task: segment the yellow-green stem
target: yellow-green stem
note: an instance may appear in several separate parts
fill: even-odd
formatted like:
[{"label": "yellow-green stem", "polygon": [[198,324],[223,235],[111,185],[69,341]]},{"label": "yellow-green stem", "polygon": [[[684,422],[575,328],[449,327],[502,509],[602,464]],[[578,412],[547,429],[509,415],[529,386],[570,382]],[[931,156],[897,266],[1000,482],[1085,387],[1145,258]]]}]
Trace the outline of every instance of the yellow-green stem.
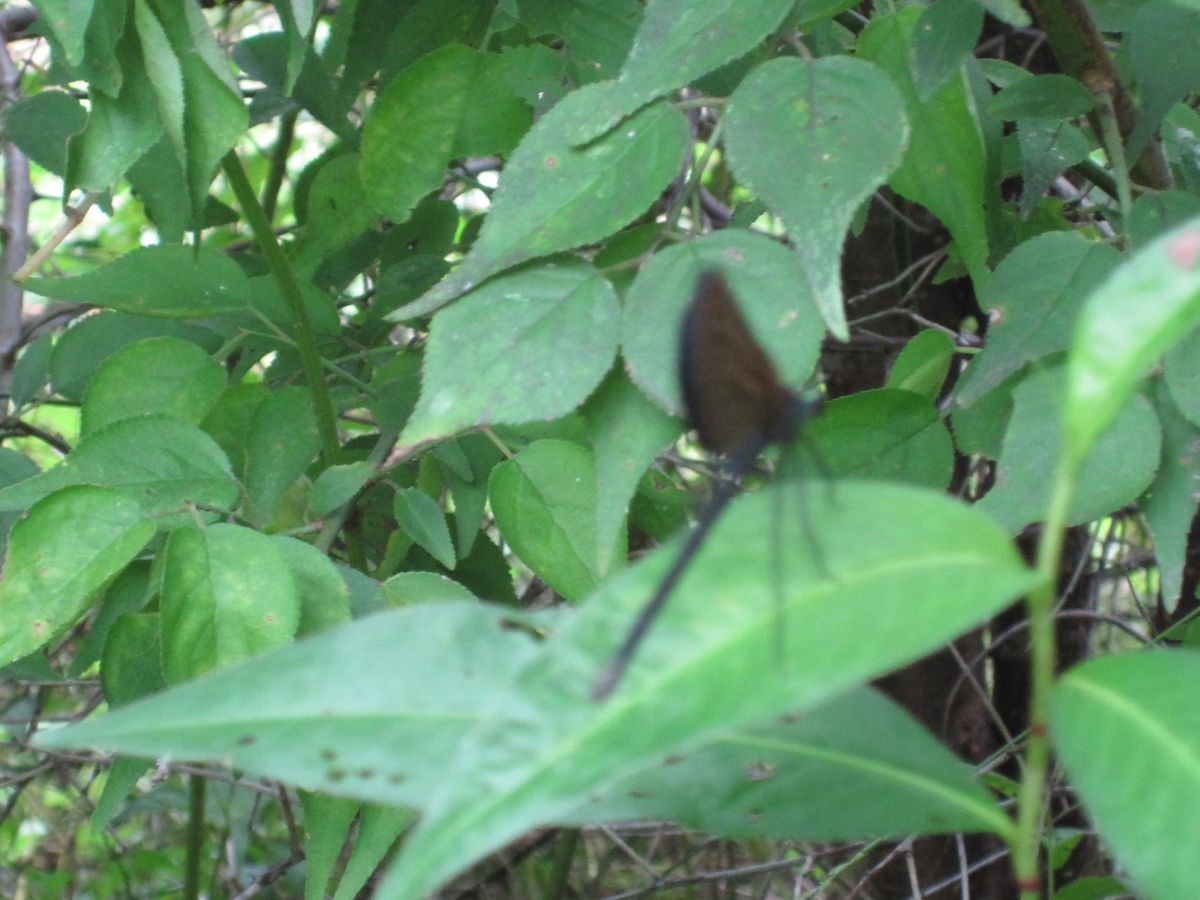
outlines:
[{"label": "yellow-green stem", "polygon": [[1058,470],[1038,549],[1037,568],[1042,577],[1039,587],[1027,596],[1027,607],[1031,652],[1029,734],[1018,801],[1017,828],[1012,847],[1014,869],[1023,900],[1040,900],[1040,871],[1039,858],[1042,818],[1051,747],[1048,731],[1049,696],[1055,677],[1056,646],[1053,615],[1068,506],[1075,477],[1075,466],[1064,460]]},{"label": "yellow-green stem", "polygon": [[304,306],[299,284],[273,231],[235,151],[230,151],[222,160],[222,168],[259,246],[289,308],[295,330],[295,338],[306,380],[311,392],[316,421],[322,445],[322,454],[327,464],[335,463],[339,448],[335,412],[327,385],[312,323]]}]

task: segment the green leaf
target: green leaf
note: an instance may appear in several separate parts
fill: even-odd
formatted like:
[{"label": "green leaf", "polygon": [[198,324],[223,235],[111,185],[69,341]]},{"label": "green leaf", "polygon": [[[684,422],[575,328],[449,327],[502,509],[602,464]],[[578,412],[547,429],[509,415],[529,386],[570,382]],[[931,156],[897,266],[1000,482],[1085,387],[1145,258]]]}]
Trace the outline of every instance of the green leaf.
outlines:
[{"label": "green leaf", "polygon": [[480,424],[514,424],[563,416],[584,401],[610,368],[617,349],[619,306],[611,284],[586,263],[566,259],[560,264],[525,269],[490,281],[453,306],[436,314],[430,326],[420,399],[401,436],[400,444],[410,446]]},{"label": "green leaf", "polygon": [[656,103],[642,109],[619,128],[582,148],[572,148],[568,135],[579,122],[590,120],[592,98],[599,87],[585,87],[567,96],[531,128],[512,155],[477,240],[457,268],[424,296],[398,310],[393,318],[407,319],[431,313],[491,276],[528,259],[544,256],[605,238],[646,210],[675,176],[689,144],[687,119],[667,103]]},{"label": "green leaf", "polygon": [[913,36],[922,9],[908,6],[894,15],[874,17],[859,37],[858,51],[861,56],[877,63],[889,74],[903,96],[897,108],[906,112],[911,128],[911,140],[903,162],[890,179],[891,186],[903,196],[926,207],[945,224],[978,291],[982,290],[987,281],[988,237],[984,207],[984,190],[987,168],[981,132],[963,76],[955,77],[925,100],[920,99],[910,72]]},{"label": "green leaf", "polygon": [[271,537],[294,576],[299,598],[299,622],[296,634],[304,636],[318,632],[350,620],[349,587],[343,579],[336,565],[313,545],[292,537],[276,535]]},{"label": "green leaf", "polygon": [[735,0],[653,0],[648,5],[618,79],[597,95],[591,121],[579,124],[570,136],[573,144],[583,144],[604,133],[621,119],[646,103],[711,71],[749,52],[777,27],[793,4],[793,0],[763,0],[749,4]]},{"label": "green leaf", "polygon": [[1117,252],[1108,245],[1088,241],[1074,232],[1050,232],[1033,238],[1017,246],[996,268],[979,302],[996,321],[989,327],[987,346],[971,362],[957,388],[955,402],[958,407],[968,407],[1028,364],[1069,347],[1078,312],[1085,299],[1121,261]]},{"label": "green leaf", "polygon": [[588,422],[596,465],[597,503],[595,513],[598,556],[594,564],[597,571],[603,571],[611,562],[603,557],[609,544],[609,536],[616,536],[622,531],[627,510],[643,474],[653,461],[682,431],[682,422],[666,414],[631,383],[621,370],[613,370],[581,411]]},{"label": "green leaf", "polygon": [[135,19],[157,95],[160,115],[185,170],[194,218],[203,211],[210,184],[221,160],[243,134],[249,123],[248,113],[228,62],[199,7],[184,0],[137,0]]},{"label": "green leaf", "polygon": [[291,100],[312,114],[314,118],[353,147],[358,141],[357,128],[347,119],[345,104],[336,94],[325,60],[314,52],[311,46],[304,49],[301,67],[293,85],[289,87],[288,82],[296,73],[288,71],[295,64],[288,54],[294,52],[287,36],[277,31],[250,35],[233,47],[233,56],[238,65],[250,76],[266,85],[265,94],[275,94],[271,99],[284,104]]},{"label": "green leaf", "polygon": [[1129,243],[1136,248],[1148,243],[1160,234],[1200,215],[1200,197],[1180,190],[1166,190],[1141,195],[1134,202],[1128,218],[1127,226]]},{"label": "green leaf", "polygon": [[127,615],[132,616],[140,613],[153,595],[149,560],[139,560],[127,566],[104,591],[86,634],[81,642],[68,670],[70,677],[81,677],[92,666],[101,659],[105,649],[109,632],[117,621]]},{"label": "green leaf", "polygon": [[300,800],[304,815],[305,840],[304,847],[306,868],[305,887],[305,900],[323,900],[328,896],[329,884],[351,825],[359,812],[361,804],[355,801],[313,792],[300,791]]},{"label": "green leaf", "polygon": [[125,757],[117,757],[107,769],[102,792],[95,804],[95,808],[89,821],[90,827],[99,830],[105,829],[126,806],[126,800],[141,778],[152,766],[147,761]]},{"label": "green leaf", "polygon": [[566,45],[571,72],[576,83],[586,83],[614,77],[629,53],[644,10],[639,0],[517,0],[518,15],[533,37],[554,34],[561,36]]},{"label": "green leaf", "polygon": [[[133,28],[125,28],[113,54],[110,50],[108,58],[115,67],[117,83],[110,92],[93,82],[87,126],[70,139],[68,150],[67,184],[98,192],[108,190],[147,151],[163,136],[163,125],[159,118],[153,86],[147,72],[140,45]],[[101,4],[116,11],[124,18],[126,4]]]},{"label": "green leaf", "polygon": [[[617,692],[601,705],[587,700],[593,680],[678,550],[677,541],[604,583],[518,679],[522,706],[540,710],[516,728],[504,720],[485,722],[460,742],[455,764],[449,767],[378,897],[423,898],[454,872],[537,824],[561,820],[586,802],[592,793],[747,726],[761,725],[785,713],[799,714],[938,645],[996,611],[1036,583],[1037,576],[1024,568],[1005,534],[989,518],[938,493],[885,484],[847,481],[813,513],[822,526],[820,553],[806,552],[800,523],[785,521],[784,545],[800,550],[784,556],[782,577],[773,585],[770,539],[774,503],[762,493],[736,501],[718,524],[651,630]],[[1009,830],[1007,818],[993,810],[994,829]],[[731,774],[744,784],[745,769]]]},{"label": "green leaf", "polygon": [[[979,502],[979,506],[996,516],[1014,534],[1043,515],[1063,445],[1061,418],[1065,374],[1062,365],[1035,371],[1019,383],[1011,393],[1016,405],[1007,429],[997,467],[995,487]],[[1138,497],[1152,482],[1160,464],[1161,429],[1153,410],[1144,397],[1138,396],[1122,408],[1112,426],[1093,444],[1083,464],[1068,512],[1068,525],[1096,520]]]},{"label": "green leaf", "polygon": [[253,417],[258,408],[273,392],[263,383],[242,383],[229,385],[200,426],[218,443],[232,464],[233,472],[239,477],[243,477],[246,460],[246,448],[252,427]]},{"label": "green leaf", "polygon": [[922,11],[916,26],[911,46],[913,79],[920,99],[925,101],[959,71],[963,60],[973,54],[983,26],[984,18],[982,6],[968,0],[935,0]]},{"label": "green leaf", "polygon": [[246,485],[246,519],[258,526],[264,526],[275,513],[286,492],[305,471],[320,451],[320,440],[308,389],[299,386],[274,391],[254,409],[246,442],[245,487]]},{"label": "green leaf", "polygon": [[[28,457],[9,448],[0,448],[0,487],[5,487],[36,476],[39,470],[36,464]],[[0,513],[0,552],[2,552],[7,543],[9,532],[20,516],[20,512],[14,510]]]},{"label": "green leaf", "polygon": [[429,495],[416,488],[397,490],[394,497],[394,512],[398,524],[413,540],[445,567],[452,570],[456,562],[454,547],[443,511]]},{"label": "green leaf", "polygon": [[322,471],[313,484],[308,500],[310,514],[318,518],[329,514],[352,498],[375,473],[375,466],[367,460],[343,465],[331,466]]},{"label": "green leaf", "polygon": [[35,504],[28,515],[14,525],[8,540],[8,548],[0,584],[0,664],[5,665],[40,648],[67,630],[85,611],[95,596],[131,561],[152,538],[156,529],[136,500],[119,491],[88,485],[79,485],[61,490]]},{"label": "green leaf", "polygon": [[56,335],[48,330],[39,337],[26,344],[13,367],[11,390],[11,402],[14,409],[19,409],[35,398],[48,383],[50,363],[54,348]]},{"label": "green leaf", "polygon": [[857,58],[825,57],[811,62],[795,58],[777,59],[760,66],[745,79],[731,97],[725,118],[727,151],[733,172],[781,217],[801,259],[809,288],[832,334],[844,341],[848,336],[840,282],[840,261],[843,241],[857,209],[900,163],[908,136],[903,101],[888,77],[878,68]]},{"label": "green leaf", "polygon": [[1006,824],[993,799],[974,778],[969,768],[900,708],[872,689],[859,687],[803,715],[789,715],[721,736],[693,751],[656,760],[605,789],[594,792],[565,821],[584,823],[629,820],[669,819],[701,831],[730,836],[770,835],[793,840],[842,840],[867,835],[881,836],[946,831],[1006,831]]},{"label": "green leaf", "polygon": [[1027,217],[1046,190],[1062,172],[1087,158],[1092,149],[1080,128],[1060,120],[1042,120],[1032,119],[1019,122],[1017,132],[1024,170],[1020,209],[1021,215]]},{"label": "green leaf", "polygon": [[1046,74],[1021,79],[993,96],[988,105],[988,114],[1003,120],[1018,121],[1030,119],[1056,121],[1061,124],[1065,120],[1081,117],[1092,110],[1095,100],[1090,91],[1077,79],[1061,74]]},{"label": "green leaf", "polygon": [[[167,686],[162,673],[158,613],[137,614],[130,612],[118,616],[105,633],[100,672],[105,699],[113,707],[158,692]],[[89,823],[94,828],[103,828],[115,818],[136,786],[137,782],[149,767],[146,761],[119,756],[107,771],[103,789]]]},{"label": "green leaf", "polygon": [[[476,433],[464,435],[453,442],[466,461],[469,471],[458,472],[448,465],[443,465],[443,475],[453,497],[455,513],[455,535],[459,558],[464,559],[469,555],[480,530],[487,499],[488,480],[492,469],[503,458],[500,450],[486,435]],[[435,454],[446,444],[441,444],[432,449]]]},{"label": "green leaf", "polygon": [[315,0],[287,0],[276,5],[287,36],[287,62],[284,92],[290,94],[300,75],[302,66],[306,58],[315,25]]},{"label": "green leaf", "polygon": [[191,341],[210,353],[216,353],[222,342],[220,335],[213,331],[176,319],[164,319],[107,311],[86,317],[58,337],[50,358],[50,377],[55,392],[67,399],[81,401],[86,385],[102,361],[121,348],[136,341],[152,337],[173,336]]},{"label": "green leaf", "polygon": [[244,310],[248,304],[248,279],[236,262],[226,254],[210,249],[168,245],[136,249],[93,271],[73,278],[31,278],[25,283],[28,289],[46,297],[75,302],[83,302],[148,316],[181,317],[201,317]]},{"label": "green leaf", "polygon": [[954,340],[940,329],[929,328],[920,332],[908,341],[893,364],[887,380],[886,387],[912,392],[936,402],[946,378],[956,350]]},{"label": "green leaf", "polygon": [[[954,457],[953,444],[935,405],[927,398],[904,390],[878,389],[856,393],[831,401],[819,417],[805,426],[798,448],[806,460],[802,464],[805,472],[819,472],[826,468],[835,474],[894,481],[902,481],[937,489],[945,489],[951,479]],[[836,495],[838,487],[830,490]]]},{"label": "green leaf", "polygon": [[106,359],[97,370],[86,391],[81,416],[81,432],[86,435],[117,420],[148,414],[159,413],[193,424],[199,424],[216,403],[226,386],[225,369],[194,343],[175,337],[158,337],[129,344]]},{"label": "green leaf", "polygon": [[1071,352],[1065,408],[1065,454],[1073,466],[1081,462],[1099,436],[1109,427],[1134,390],[1143,374],[1164,351],[1194,328],[1200,316],[1200,217],[1153,241],[1124,263],[1090,296],[1080,315]]},{"label": "green leaf", "polygon": [[1138,115],[1134,128],[1127,141],[1126,159],[1132,161],[1138,158],[1173,106],[1200,86],[1200,76],[1193,67],[1176,65],[1175,60],[1191,58],[1200,48],[1195,37],[1200,31],[1200,9],[1195,6],[1185,9],[1182,2],[1144,4],[1138,9],[1127,34],[1129,56],[1138,88]]},{"label": "green leaf", "polygon": [[460,45],[448,45],[426,55],[388,82],[379,92],[366,117],[363,127],[360,173],[369,204],[382,215],[400,223],[408,218],[417,201],[442,185],[446,167],[453,157],[510,153],[532,122],[528,107],[516,97],[507,81],[499,76],[498,57]]},{"label": "green leaf", "polygon": [[159,619],[158,613],[126,614],[120,616],[113,622],[104,645],[100,671],[105,699],[113,708],[162,690],[166,685],[162,672]]},{"label": "green leaf", "polygon": [[82,62],[85,47],[84,38],[92,16],[95,0],[39,0],[38,7],[43,21],[65,53],[69,64],[73,66],[78,65]]},{"label": "green leaf", "polygon": [[168,516],[154,520],[164,530],[192,517],[182,511],[190,504],[228,509],[237,501],[238,488],[230,473],[228,460],[211,438],[193,426],[165,416],[152,415],[120,420],[85,437],[59,465],[26,480],[0,490],[0,510],[24,509],[48,495],[70,485],[91,484],[120,489],[120,493],[137,500],[147,517],[178,511],[180,516]]},{"label": "green leaf", "polygon": [[355,900],[370,878],[376,874],[380,864],[403,832],[412,825],[416,815],[412,808],[397,809],[371,804],[364,807],[352,852],[338,885],[334,900]]},{"label": "green leaf", "polygon": [[615,540],[599,541],[596,531],[596,466],[593,452],[579,445],[559,440],[539,440],[526,446],[512,458],[493,468],[489,487],[490,501],[500,533],[515,553],[548,584],[568,599],[579,599],[596,584],[600,577],[618,560],[626,539],[623,528]]},{"label": "green leaf", "polygon": [[47,90],[21,100],[6,108],[3,125],[5,135],[34,161],[56,175],[64,176],[67,164],[67,145],[72,136],[84,129],[88,115],[79,101],[64,91],[51,91]]},{"label": "green leaf", "polygon": [[180,243],[192,223],[190,198],[182,166],[169,139],[163,136],[129,168],[126,175],[133,190],[144,205],[147,214],[158,231],[160,244]]},{"label": "green leaf", "polygon": [[854,6],[854,0],[798,0],[795,8],[796,28],[808,30],[821,23],[829,20]]},{"label": "green leaf", "polygon": [[974,0],[999,20],[1016,28],[1025,28],[1030,26],[1032,20],[1029,15],[1022,7],[1019,0]]},{"label": "green leaf", "polygon": [[1160,379],[1155,382],[1153,396],[1154,408],[1162,427],[1162,463],[1155,479],[1138,503],[1152,534],[1161,587],[1161,595],[1168,611],[1174,611],[1180,598],[1190,530],[1197,511],[1198,499],[1195,489],[1200,480],[1200,428],[1184,417],[1173,398],[1179,395],[1167,389],[1167,383]]},{"label": "green leaf", "polygon": [[1159,650],[1094,659],[1072,669],[1058,682],[1051,696],[1051,726],[1057,752],[1100,835],[1138,887],[1141,897],[1188,898],[1200,881],[1200,859],[1193,851],[1193,838],[1200,836],[1200,709],[1195,701],[1195,686],[1200,683],[1200,653]]},{"label": "green leaf", "polygon": [[434,572],[415,571],[400,573],[387,580],[382,586],[388,606],[400,606],[424,603],[465,601],[475,602],[475,598],[471,591],[459,583],[443,575]]},{"label": "green leaf", "polygon": [[1200,328],[1191,331],[1174,345],[1166,354],[1163,361],[1163,373],[1172,398],[1180,411],[1193,423],[1200,424]]},{"label": "green leaf", "polygon": [[[320,167],[310,187],[306,207],[307,216],[302,236],[296,248],[293,264],[299,271],[310,272],[334,250],[356,239],[373,226],[378,217],[359,178],[357,158],[352,154],[345,153],[330,160]],[[378,186],[371,184],[371,195]]]},{"label": "green leaf", "polygon": [[299,625],[300,605],[296,582],[279,546],[272,538],[241,526],[219,523],[206,528],[186,527],[172,531],[163,553],[160,598],[163,650],[163,674],[169,685],[187,681],[203,673],[290,643]]},{"label": "green leaf", "polygon": [[533,109],[536,115],[543,114],[567,94],[567,83],[564,70],[565,56],[542,43],[503,47],[498,62],[499,70],[509,82],[515,94]]},{"label": "green leaf", "polygon": [[505,626],[515,615],[510,608],[486,606],[473,602],[423,604],[379,613],[285,647],[240,666],[223,670],[74,727],[38,735],[47,746],[96,746],[143,756],[223,759],[241,769],[310,789],[375,802],[413,806],[423,805],[464,734],[479,720],[514,709],[509,704],[511,675],[530,658],[538,644],[523,630]]},{"label": "green leaf", "polygon": [[752,232],[728,229],[668,247],[651,257],[640,269],[626,296],[621,323],[622,352],[631,381],[671,414],[682,415],[683,405],[678,373],[677,348],[684,313],[692,297],[700,273],[711,268],[721,271],[740,303],[741,309],[756,337],[774,361],[784,383],[797,388],[813,371],[824,335],[821,318],[798,257],[777,242]]}]

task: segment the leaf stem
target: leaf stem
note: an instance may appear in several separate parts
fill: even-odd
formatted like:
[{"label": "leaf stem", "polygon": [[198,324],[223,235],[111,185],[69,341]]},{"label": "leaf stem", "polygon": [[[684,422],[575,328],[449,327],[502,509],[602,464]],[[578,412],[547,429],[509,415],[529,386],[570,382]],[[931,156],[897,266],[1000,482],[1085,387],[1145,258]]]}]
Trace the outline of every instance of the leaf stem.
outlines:
[{"label": "leaf stem", "polygon": [[262,205],[265,217],[269,222],[274,219],[278,197],[286,172],[287,162],[295,132],[295,128],[298,116],[298,110],[292,110],[281,117],[276,142],[271,155],[270,167],[262,195]]},{"label": "leaf stem", "polygon": [[1023,776],[1018,795],[1017,829],[1012,842],[1013,864],[1022,900],[1037,900],[1041,896],[1039,855],[1043,806],[1050,759],[1049,718],[1049,695],[1055,678],[1056,650],[1053,618],[1061,556],[1069,503],[1078,466],[1065,456],[1059,466],[1038,549],[1037,568],[1042,577],[1039,587],[1029,593],[1026,601],[1031,647],[1031,691],[1028,742],[1025,755]]},{"label": "leaf stem", "polygon": [[327,464],[334,463],[340,447],[337,432],[335,412],[326,381],[313,327],[304,305],[298,281],[251,186],[235,150],[231,150],[222,160],[222,167],[291,313],[296,333],[295,338],[308,385],[311,391],[316,421],[322,444],[322,454]]},{"label": "leaf stem", "polygon": [[188,791],[189,807],[186,837],[186,849],[184,879],[182,895],[185,900],[196,900],[200,895],[199,882],[201,857],[203,848],[204,816],[206,785],[206,779],[198,775],[191,775],[188,779]]}]

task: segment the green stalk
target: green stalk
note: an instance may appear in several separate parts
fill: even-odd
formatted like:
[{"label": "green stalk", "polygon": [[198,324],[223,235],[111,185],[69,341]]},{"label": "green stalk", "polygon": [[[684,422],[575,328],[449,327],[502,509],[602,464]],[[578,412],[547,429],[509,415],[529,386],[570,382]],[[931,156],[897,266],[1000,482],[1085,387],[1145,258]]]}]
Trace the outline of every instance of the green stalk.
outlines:
[{"label": "green stalk", "polygon": [[271,164],[262,195],[262,205],[265,217],[269,222],[274,220],[278,197],[286,172],[286,166],[298,116],[298,110],[294,110],[283,115],[280,121],[279,131],[271,157]]},{"label": "green stalk", "polygon": [[568,882],[571,866],[579,843],[580,833],[579,828],[563,829],[558,837],[551,858],[551,871],[542,896],[547,900],[558,900],[567,895]]},{"label": "green stalk", "polygon": [[311,321],[304,306],[299,284],[274,233],[269,221],[250,184],[236,151],[232,150],[222,160],[222,167],[292,315],[296,343],[307,382],[310,389],[325,462],[330,465],[335,461],[340,448],[333,404],[324,376],[322,363]]},{"label": "green stalk", "polygon": [[190,775],[188,781],[189,812],[186,836],[186,852],[183,890],[182,895],[185,900],[197,900],[200,895],[200,865],[203,848],[204,814],[206,779],[197,775]]},{"label": "green stalk", "polygon": [[1048,731],[1050,691],[1055,679],[1056,649],[1053,617],[1063,541],[1067,520],[1068,507],[1078,465],[1065,458],[1059,466],[1038,549],[1037,568],[1042,577],[1039,587],[1028,595],[1026,602],[1031,646],[1031,691],[1028,742],[1024,759],[1024,771],[1018,795],[1017,830],[1012,842],[1013,865],[1022,900],[1040,900],[1040,853],[1042,818],[1051,749]]}]

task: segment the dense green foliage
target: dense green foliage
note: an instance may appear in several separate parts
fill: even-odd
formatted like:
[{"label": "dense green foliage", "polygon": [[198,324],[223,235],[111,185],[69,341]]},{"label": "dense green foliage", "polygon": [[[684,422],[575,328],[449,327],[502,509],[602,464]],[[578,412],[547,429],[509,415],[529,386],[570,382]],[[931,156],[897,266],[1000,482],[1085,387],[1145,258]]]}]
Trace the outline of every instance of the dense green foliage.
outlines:
[{"label": "dense green foliage", "polygon": [[[0,651],[8,756],[0,791],[0,892],[30,896],[276,896],[422,898],[437,890],[551,897],[752,881],[759,896],[896,896],[975,873],[974,895],[1191,898],[1200,879],[1200,629],[1195,628],[1200,417],[1200,117],[1194,109],[1200,9],[1185,0],[850,2],[831,0],[368,0],[198,3],[193,0],[39,0],[39,18],[6,6],[4,144],[6,192],[0,381],[9,400],[0,437]],[[597,703],[591,687],[680,548],[692,505],[718,478],[686,434],[676,363],[679,324],[701,272],[722,272],[786,384],[817,386],[828,402],[794,447],[770,451],[718,523],[611,697]],[[659,841],[625,833],[662,874],[635,867],[601,824],[667,821],[727,839],[717,861],[695,857],[704,837]],[[903,837],[965,833],[949,867]]]}]

